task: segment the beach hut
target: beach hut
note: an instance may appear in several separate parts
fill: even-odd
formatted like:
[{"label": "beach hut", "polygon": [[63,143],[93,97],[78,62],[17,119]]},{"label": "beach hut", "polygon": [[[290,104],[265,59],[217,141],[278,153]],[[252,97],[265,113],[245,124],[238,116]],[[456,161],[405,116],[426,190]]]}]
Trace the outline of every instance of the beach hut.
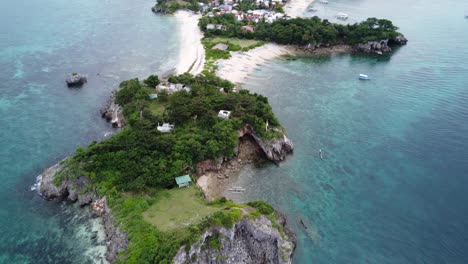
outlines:
[{"label": "beach hut", "polygon": [[189,175],[185,175],[177,177],[176,176],[175,180],[178,185],[179,188],[184,187],[188,187],[190,182],[192,181]]}]

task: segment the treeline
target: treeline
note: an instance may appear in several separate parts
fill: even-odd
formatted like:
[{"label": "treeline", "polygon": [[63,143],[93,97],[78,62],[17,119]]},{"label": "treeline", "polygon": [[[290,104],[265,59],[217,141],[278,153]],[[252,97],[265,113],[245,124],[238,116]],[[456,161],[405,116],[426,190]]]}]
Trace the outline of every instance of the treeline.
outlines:
[{"label": "treeline", "polygon": [[[261,137],[272,137],[278,134],[274,129],[266,131],[265,124],[268,120],[270,128],[280,128],[280,124],[274,115],[266,97],[244,90],[234,93],[230,92],[232,84],[213,75],[195,77],[189,74],[169,78],[172,83],[181,83],[191,87],[190,93],[184,90],[170,94],[161,91],[157,100],[150,100],[148,95],[155,91],[136,79],[123,82],[120,89],[116,94],[116,102],[122,106],[129,126],[114,136],[102,142],[92,144],[86,149],[79,149],[75,158],[82,166],[83,174],[89,176],[91,180],[104,190],[116,189],[127,191],[141,191],[147,188],[167,188],[175,185],[174,177],[193,172],[195,162],[207,159],[216,159],[221,156],[232,157],[238,140],[238,130],[246,124],[252,125]],[[175,124],[173,133],[162,133],[157,130],[157,126],[163,123]],[[231,119],[220,119],[217,115],[220,110],[232,111]],[[145,83],[154,83],[154,76],[151,81]]]},{"label": "treeline", "polygon": [[[268,23],[263,21],[253,25],[255,29],[254,33],[242,29],[242,26],[247,25],[249,21],[237,21],[233,15],[227,14],[214,17],[203,17],[199,23],[200,28],[205,32],[205,37],[218,36],[244,38],[275,42],[281,44],[302,45],[306,45],[310,44],[314,46],[321,44],[356,44],[374,40],[393,39],[401,34],[397,32],[398,27],[394,26],[392,22],[385,19],[369,18],[363,22],[347,25],[332,23],[325,19],[321,19],[317,17],[307,18],[279,19],[272,23]],[[222,24],[226,30],[206,30],[207,24]]]}]

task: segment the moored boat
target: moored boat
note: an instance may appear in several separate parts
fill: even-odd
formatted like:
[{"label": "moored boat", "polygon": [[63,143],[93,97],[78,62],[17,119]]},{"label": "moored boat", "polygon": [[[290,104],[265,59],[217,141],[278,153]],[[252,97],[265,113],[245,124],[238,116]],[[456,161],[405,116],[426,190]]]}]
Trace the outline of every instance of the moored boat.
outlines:
[{"label": "moored boat", "polygon": [[369,76],[365,74],[359,74],[359,79],[362,80],[370,80]]},{"label": "moored boat", "polygon": [[346,20],[350,17],[346,14],[344,13],[338,13],[335,17],[338,19],[342,20]]}]

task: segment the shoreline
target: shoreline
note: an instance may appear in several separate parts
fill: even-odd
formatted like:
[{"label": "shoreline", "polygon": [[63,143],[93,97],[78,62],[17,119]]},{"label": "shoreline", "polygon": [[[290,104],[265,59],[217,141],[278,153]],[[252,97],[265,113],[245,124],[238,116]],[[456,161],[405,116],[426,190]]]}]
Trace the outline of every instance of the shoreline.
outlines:
[{"label": "shoreline", "polygon": [[316,1],[314,0],[291,0],[284,6],[284,10],[285,14],[293,18],[298,17],[303,17],[303,15],[307,10],[308,7]]},{"label": "shoreline", "polygon": [[199,14],[195,14],[191,11],[180,10],[174,13],[174,15],[179,22],[180,45],[177,63],[175,69],[175,74],[180,74],[188,72],[194,75],[201,73],[204,67],[205,57],[205,51],[201,41],[203,37],[203,33],[198,26],[198,22],[201,17]]},{"label": "shoreline", "polygon": [[353,51],[353,48],[349,45],[335,45],[328,47],[322,47],[311,50],[305,50],[302,48],[295,46],[281,45],[273,43],[267,43],[264,45],[246,52],[232,52],[231,58],[227,59],[222,59],[217,61],[218,68],[215,73],[219,77],[228,80],[237,85],[242,85],[252,72],[268,62],[280,57],[305,57],[325,55],[334,55],[342,53],[348,53]]}]

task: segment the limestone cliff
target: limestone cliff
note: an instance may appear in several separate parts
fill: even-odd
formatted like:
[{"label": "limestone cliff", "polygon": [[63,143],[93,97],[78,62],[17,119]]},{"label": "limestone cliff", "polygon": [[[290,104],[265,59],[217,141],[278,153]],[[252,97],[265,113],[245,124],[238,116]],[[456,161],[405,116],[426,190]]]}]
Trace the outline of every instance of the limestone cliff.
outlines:
[{"label": "limestone cliff", "polygon": [[123,110],[119,105],[115,103],[115,92],[107,101],[104,107],[100,110],[102,117],[106,119],[109,122],[111,122],[112,126],[117,128],[121,128],[125,126],[126,122],[123,114]]},{"label": "limestone cliff", "polygon": [[240,138],[246,135],[250,135],[255,141],[263,151],[268,159],[276,163],[278,163],[285,160],[286,156],[292,153],[294,148],[293,142],[288,138],[284,132],[280,138],[276,138],[269,140],[265,140],[258,136],[254,129],[249,125],[245,125],[239,132],[239,138]]},{"label": "limestone cliff", "polygon": [[279,223],[286,232],[282,233],[270,220],[263,216],[256,219],[243,219],[235,223],[232,228],[214,227],[205,232],[196,243],[192,244],[188,250],[184,245],[179,251],[172,262],[176,264],[191,263],[195,264],[210,263],[216,264],[231,263],[256,263],[288,264],[292,262],[292,255],[296,245],[296,240],[293,232],[288,232],[285,226],[285,218],[280,216]]},{"label": "limestone cliff", "polygon": [[408,40],[402,35],[400,35],[393,39],[388,39],[377,41],[370,41],[356,45],[355,49],[357,50],[355,51],[371,54],[376,54],[380,55],[388,53],[390,53],[392,50],[390,46],[393,44],[396,45],[403,45],[407,44]]},{"label": "limestone cliff", "polygon": [[107,247],[106,258],[109,262],[113,263],[117,258],[119,252],[127,248],[128,242],[127,235],[120,231],[114,220],[106,203],[105,198],[100,199],[92,189],[88,178],[83,176],[74,177],[71,179],[63,179],[57,187],[54,182],[57,172],[70,169],[62,165],[63,161],[59,163],[45,170],[41,175],[41,180],[38,187],[39,194],[44,198],[48,200],[69,200],[73,202],[77,202],[82,206],[91,204],[94,216],[100,216],[102,219],[106,235],[106,243]]}]

